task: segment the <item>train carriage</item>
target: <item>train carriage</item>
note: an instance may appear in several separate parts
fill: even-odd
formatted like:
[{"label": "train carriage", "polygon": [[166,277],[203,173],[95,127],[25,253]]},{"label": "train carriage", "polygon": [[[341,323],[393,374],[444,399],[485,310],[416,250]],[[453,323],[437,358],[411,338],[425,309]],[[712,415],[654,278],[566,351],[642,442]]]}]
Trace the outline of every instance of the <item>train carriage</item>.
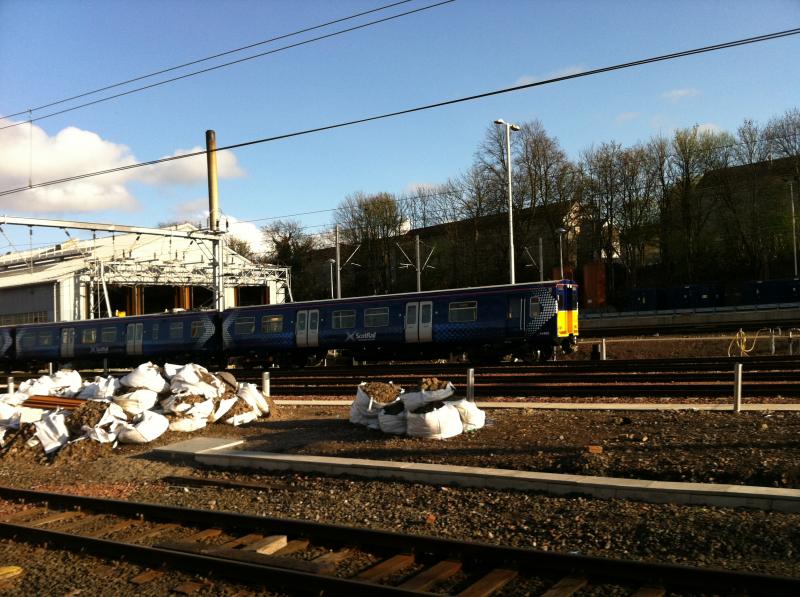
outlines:
[{"label": "train carriage", "polygon": [[577,285],[570,280],[559,281],[340,299],[229,309],[222,315],[222,340],[225,353],[283,363],[287,358],[297,364],[320,359],[329,349],[346,350],[359,359],[425,358],[465,352],[473,358],[493,358],[510,354],[530,358],[535,354],[548,358],[557,344],[571,352],[577,337]]}]

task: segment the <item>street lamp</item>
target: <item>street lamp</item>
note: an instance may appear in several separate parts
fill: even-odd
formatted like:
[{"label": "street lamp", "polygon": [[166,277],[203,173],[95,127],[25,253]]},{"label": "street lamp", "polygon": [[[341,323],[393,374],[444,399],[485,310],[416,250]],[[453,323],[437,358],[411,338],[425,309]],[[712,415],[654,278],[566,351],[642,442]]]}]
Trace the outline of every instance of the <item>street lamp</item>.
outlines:
[{"label": "street lamp", "polygon": [[788,179],[790,191],[790,199],[792,223],[793,258],[794,264],[794,279],[798,278],[798,260],[797,251],[796,230],[795,209],[793,193],[793,179]]},{"label": "street lamp", "polygon": [[509,255],[510,283],[515,285],[514,247],[513,230],[513,213],[512,190],[511,142],[510,141],[511,131],[520,131],[520,126],[506,122],[502,119],[498,119],[493,122],[499,125],[505,126],[506,132],[507,165],[508,187],[508,211],[509,233]]},{"label": "street lamp", "polygon": [[560,276],[563,281],[564,278],[563,254],[562,251],[562,236],[568,231],[562,227],[556,230],[559,240],[559,254],[560,272]]},{"label": "street lamp", "polygon": [[334,297],[334,281],[333,272],[334,264],[336,263],[336,259],[331,258],[327,261],[329,262],[330,270],[330,281],[331,295],[331,299],[335,298]]}]

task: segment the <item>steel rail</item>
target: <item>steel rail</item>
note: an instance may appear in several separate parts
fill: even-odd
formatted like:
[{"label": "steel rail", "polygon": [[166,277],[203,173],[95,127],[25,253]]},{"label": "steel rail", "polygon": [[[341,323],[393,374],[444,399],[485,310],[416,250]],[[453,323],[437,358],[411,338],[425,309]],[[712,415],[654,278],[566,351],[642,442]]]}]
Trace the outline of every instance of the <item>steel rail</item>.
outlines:
[{"label": "steel rail", "polygon": [[[590,576],[594,582],[660,583],[670,587],[686,589],[706,588],[716,591],[745,591],[753,595],[787,596],[800,594],[800,579],[796,578],[676,565],[557,553],[474,542],[310,522],[294,519],[282,519],[227,512],[198,510],[161,504],[131,502],[4,487],[0,487],[0,497],[58,506],[148,519],[245,530],[251,532],[256,529],[284,533],[324,542],[327,546],[360,545],[378,553],[415,552],[421,554],[444,554],[490,566],[513,564],[526,573],[547,576],[581,573]],[[72,549],[86,549],[101,555],[144,561],[153,564],[167,562],[207,574],[210,570],[228,577],[235,572],[238,580],[259,578],[262,583],[267,572],[278,584],[291,584],[302,578],[305,586],[320,589],[349,591],[353,594],[362,594],[361,589],[369,589],[373,595],[384,589],[387,594],[408,594],[386,586],[259,565],[245,564],[231,560],[84,537],[7,523],[0,523],[0,535],[28,541],[56,544]]]}]

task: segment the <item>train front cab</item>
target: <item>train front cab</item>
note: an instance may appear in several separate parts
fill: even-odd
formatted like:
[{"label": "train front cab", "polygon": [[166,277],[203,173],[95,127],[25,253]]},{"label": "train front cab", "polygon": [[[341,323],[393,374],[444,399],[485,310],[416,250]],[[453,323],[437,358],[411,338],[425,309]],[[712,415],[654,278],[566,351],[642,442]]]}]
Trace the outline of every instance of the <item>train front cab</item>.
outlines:
[{"label": "train front cab", "polygon": [[578,288],[577,284],[571,281],[562,281],[556,285],[557,313],[557,337],[561,346],[563,351],[568,354],[574,351],[577,345],[578,331]]}]

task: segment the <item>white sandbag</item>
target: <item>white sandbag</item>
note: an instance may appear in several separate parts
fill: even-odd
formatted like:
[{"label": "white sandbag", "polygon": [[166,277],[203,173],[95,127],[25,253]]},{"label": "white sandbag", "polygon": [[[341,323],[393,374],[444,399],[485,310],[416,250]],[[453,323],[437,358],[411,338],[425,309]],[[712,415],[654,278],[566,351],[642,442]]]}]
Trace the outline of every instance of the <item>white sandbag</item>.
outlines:
[{"label": "white sandbag", "polygon": [[113,402],[122,408],[128,414],[134,416],[138,415],[145,411],[150,410],[156,403],[158,399],[158,395],[155,391],[147,389],[137,389],[132,392],[118,396],[113,398]]},{"label": "white sandbag", "polygon": [[451,382],[447,382],[446,388],[431,391],[427,390],[421,390],[420,393],[425,403],[440,401],[448,398],[454,394],[455,388]]},{"label": "white sandbag", "polygon": [[223,382],[212,375],[202,366],[190,363],[178,370],[172,377],[170,381],[170,388],[173,393],[189,393],[197,395],[201,395],[207,398],[212,399],[221,397],[225,391]]},{"label": "white sandbag", "polygon": [[222,399],[219,404],[216,410],[212,414],[210,418],[209,416],[209,421],[213,423],[221,419],[233,406],[237,402],[238,398],[236,395],[232,397],[227,399]]},{"label": "white sandbag", "polygon": [[78,371],[72,370],[59,370],[51,376],[53,384],[53,390],[57,396],[73,397],[79,393],[82,387],[83,382]]},{"label": "white sandbag", "polygon": [[112,376],[105,378],[97,376],[93,382],[85,382],[77,397],[84,400],[112,398],[122,385],[119,380]]},{"label": "white sandbag", "polygon": [[165,378],[169,381],[173,380],[172,379],[179,370],[185,366],[183,365],[165,363],[163,369],[163,373]]},{"label": "white sandbag", "polygon": [[255,384],[249,383],[240,383],[237,391],[236,396],[241,398],[254,408],[258,410],[260,414],[269,415],[269,405],[266,399]]},{"label": "white sandbag", "polygon": [[93,428],[86,425],[81,427],[82,432],[89,438],[100,443],[111,443],[117,440],[118,432],[124,428],[127,423],[127,415],[123,409],[118,405],[113,402],[109,404],[98,423]]},{"label": "white sandbag", "polygon": [[65,422],[66,418],[65,414],[56,411],[44,415],[41,420],[33,423],[36,430],[36,437],[41,444],[46,454],[56,451],[68,442],[69,438],[69,434]]},{"label": "white sandbag", "polygon": [[186,432],[193,432],[206,426],[207,422],[207,418],[186,417],[180,416],[173,419],[169,422],[169,429],[173,431]]},{"label": "white sandbag", "polygon": [[427,412],[417,413],[409,412],[407,416],[407,432],[409,436],[433,439],[444,439],[458,435],[464,430],[458,410],[450,404],[444,404]]},{"label": "white sandbag", "polygon": [[460,400],[448,402],[458,410],[463,426],[463,430],[466,432],[478,430],[485,425],[485,411],[479,409],[475,403],[461,398]]},{"label": "white sandbag", "polygon": [[380,410],[384,405],[374,402],[370,397],[363,389],[364,383],[358,386],[355,400],[351,404],[350,415],[349,419],[351,423],[365,425],[374,429],[379,429],[378,417]]},{"label": "white sandbag", "polygon": [[251,411],[247,412],[228,418],[225,423],[236,426],[251,422],[257,419],[260,413],[256,410]]},{"label": "white sandbag", "polygon": [[133,424],[126,424],[118,431],[118,440],[122,443],[147,443],[154,440],[164,433],[170,426],[168,419],[162,415],[151,411],[144,411],[135,419]]},{"label": "white sandbag", "polygon": [[397,406],[390,405],[384,408],[379,412],[378,419],[379,427],[382,432],[397,435],[405,435],[407,427],[407,413],[402,402]]},{"label": "white sandbag", "polygon": [[11,394],[4,394],[0,396],[0,402],[14,406],[18,406],[25,402],[30,396],[26,393],[23,393],[18,391]]},{"label": "white sandbag", "polygon": [[200,394],[188,393],[172,394],[160,402],[163,411],[167,413],[172,413],[187,417],[192,416],[196,418],[208,418],[212,413],[214,409],[214,401],[211,399],[206,399],[201,401],[189,400],[190,397],[195,397],[205,398]]},{"label": "white sandbag", "polygon": [[0,402],[0,426],[7,428],[12,428],[16,429],[19,428],[21,417],[21,409],[17,407],[6,403]]},{"label": "white sandbag", "polygon": [[410,412],[416,410],[422,406],[425,403],[422,393],[417,391],[418,392],[407,392],[401,395],[400,399],[405,405],[406,410]]},{"label": "white sandbag", "polygon": [[140,365],[135,369],[120,379],[121,384],[129,388],[146,389],[159,393],[165,392],[169,390],[169,384],[162,376],[158,367],[150,362],[148,362]]}]

